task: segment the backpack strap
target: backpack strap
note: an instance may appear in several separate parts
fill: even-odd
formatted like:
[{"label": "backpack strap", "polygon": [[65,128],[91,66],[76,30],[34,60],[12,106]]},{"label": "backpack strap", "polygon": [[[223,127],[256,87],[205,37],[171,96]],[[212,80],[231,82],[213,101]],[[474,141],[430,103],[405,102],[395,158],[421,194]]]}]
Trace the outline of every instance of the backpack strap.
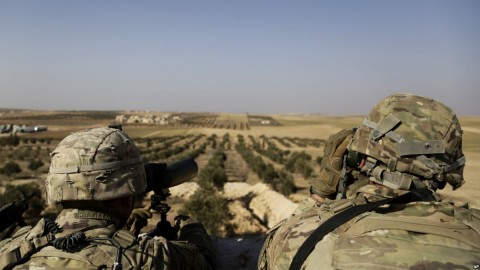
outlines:
[{"label": "backpack strap", "polygon": [[[18,264],[27,260],[35,253],[55,240],[55,234],[59,233],[61,230],[53,220],[46,218],[40,220],[33,230],[29,227],[20,229],[12,238],[14,241],[10,248],[0,254],[0,269],[10,269]],[[18,238],[18,240],[14,239]]]},{"label": "backpack strap", "polygon": [[33,254],[42,248],[50,244],[51,241],[55,239],[55,235],[50,233],[45,236],[39,237],[34,238],[29,240],[25,239],[21,242],[21,244],[13,249],[6,252],[0,254],[0,269],[11,269],[16,265],[28,259]]},{"label": "backpack strap", "polygon": [[427,197],[429,200],[433,199],[430,191],[426,189],[417,189],[399,196],[361,205],[356,205],[346,209],[343,211],[333,216],[320,225],[302,244],[294,256],[291,264],[289,270],[300,270],[304,262],[313,250],[318,242],[322,240],[324,236],[332,231],[339,226],[345,223],[355,217],[367,212],[372,211],[381,206],[387,204],[394,202],[402,202],[424,201]]}]

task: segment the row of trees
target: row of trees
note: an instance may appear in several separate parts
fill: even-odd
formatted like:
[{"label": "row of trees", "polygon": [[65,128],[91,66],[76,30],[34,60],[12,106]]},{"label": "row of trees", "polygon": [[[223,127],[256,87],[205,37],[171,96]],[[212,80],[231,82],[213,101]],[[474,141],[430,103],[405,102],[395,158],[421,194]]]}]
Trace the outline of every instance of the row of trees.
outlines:
[{"label": "row of trees", "polygon": [[313,173],[313,169],[310,164],[310,162],[312,159],[311,155],[308,154],[304,152],[293,152],[285,163],[285,167],[288,171],[302,174],[302,175],[305,179],[309,178],[312,174]]},{"label": "row of trees", "polygon": [[182,119],[181,123],[186,125],[189,126],[194,126],[209,127],[213,126],[218,116],[219,115],[211,114],[200,114],[190,115],[184,114],[186,115],[181,115]]},{"label": "row of trees", "polygon": [[269,158],[269,159],[273,161],[281,164],[284,162],[285,156],[289,154],[289,151],[283,151],[276,147],[276,145],[272,143],[264,136],[260,136],[260,140],[262,140],[262,144],[261,144],[254,139],[254,137],[250,135],[249,138],[251,141],[253,149],[260,154],[265,156]]},{"label": "row of trees", "polygon": [[287,137],[282,137],[272,136],[274,137],[270,137],[278,142],[285,147],[290,148],[292,147],[292,143],[299,146],[300,147],[304,147],[304,148],[308,146],[317,147],[324,146],[326,142],[324,139],[311,138]]},{"label": "row of trees", "polygon": [[[17,162],[13,161],[9,161],[4,164],[0,169],[0,174],[6,175],[9,176],[13,176],[17,174],[22,172],[22,170],[20,166]],[[27,168],[31,171],[34,172],[36,171],[45,164],[42,160],[37,158],[38,159],[31,159],[28,164]]]},{"label": "row of trees", "polygon": [[249,130],[250,128],[249,124],[246,122],[231,120],[221,118],[217,115],[207,114],[202,115],[201,113],[197,115],[184,115],[181,123],[190,127],[204,127],[215,128],[230,129]]},{"label": "row of trees", "polygon": [[253,136],[249,136],[250,140],[251,140],[253,149],[260,154],[267,157],[271,160],[280,164],[284,164],[286,170],[292,173],[299,173],[306,179],[311,176],[313,172],[313,168],[311,167],[310,162],[312,159],[311,155],[304,152],[290,152],[289,150],[283,151],[280,149],[265,136],[260,136],[262,143],[261,145],[255,140]]},{"label": "row of trees", "polygon": [[50,144],[53,140],[50,138],[20,138],[15,134],[10,134],[9,136],[3,137],[0,138],[0,147],[9,146],[17,146],[21,143],[26,144],[37,144],[37,142],[40,144]]},{"label": "row of trees", "polygon": [[282,138],[275,136],[273,136],[272,139],[273,139],[279,142],[279,143],[285,147],[290,148],[291,146],[291,144],[287,142],[288,141],[284,138]]},{"label": "row of trees", "polygon": [[160,137],[137,138],[135,140],[135,144],[140,148],[144,148],[145,150],[149,149],[153,146],[163,143],[169,140],[178,140],[179,138],[180,137],[180,139],[183,139],[183,136],[158,136]]},{"label": "row of trees", "polygon": [[12,135],[7,136],[9,137],[4,137],[0,138],[0,147],[9,146],[15,146],[19,145],[20,141],[20,140],[16,134]]},{"label": "row of trees", "polygon": [[299,146],[300,147],[304,147],[304,148],[308,146],[319,147],[325,145],[326,141],[322,139],[311,138],[285,137],[284,140],[287,140]]},{"label": "row of trees", "polygon": [[190,138],[194,135],[187,136],[183,136],[173,137],[169,140],[162,143],[161,146],[153,147],[149,149],[142,149],[142,157],[144,162],[157,161],[164,161],[169,158],[173,156],[178,155],[191,148],[195,148],[195,143],[205,135],[198,135],[194,137],[190,140],[185,143],[173,145],[181,140]]},{"label": "row of trees", "polygon": [[244,138],[242,135],[238,135],[238,142],[236,146],[237,151],[242,157],[251,169],[266,183],[271,185],[273,189],[287,196],[296,190],[294,183],[293,178],[290,173],[282,170],[278,172],[274,169],[273,165],[269,163],[265,163],[261,157],[254,154],[252,150],[245,145]]},{"label": "row of trees", "polygon": [[201,171],[197,180],[199,187],[196,191],[184,205],[179,213],[195,216],[205,227],[208,233],[217,235],[230,236],[233,232],[233,228],[229,227],[228,223],[230,216],[228,209],[228,200],[223,197],[219,192],[223,187],[227,180],[227,176],[225,170],[225,164],[226,156],[223,147],[219,146],[213,153],[206,166]]},{"label": "row of trees", "polygon": [[169,149],[176,143],[189,137],[194,135],[182,136],[184,135],[177,135],[179,136],[163,137],[158,139],[154,141],[152,140],[146,140],[146,146],[142,148],[139,144],[138,146],[143,149],[141,151],[142,155],[155,154],[165,150]]}]

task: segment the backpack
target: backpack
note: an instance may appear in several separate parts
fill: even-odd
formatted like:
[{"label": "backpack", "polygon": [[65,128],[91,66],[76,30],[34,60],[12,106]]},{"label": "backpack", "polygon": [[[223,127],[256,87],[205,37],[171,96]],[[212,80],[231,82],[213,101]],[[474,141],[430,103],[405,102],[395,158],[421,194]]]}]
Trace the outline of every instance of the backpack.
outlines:
[{"label": "backpack", "polygon": [[[458,207],[446,202],[411,202],[404,204],[393,204],[360,214],[341,224],[316,243],[312,252],[301,265],[305,269],[383,269],[391,267],[395,269],[454,269],[472,269],[475,262],[480,262],[480,210]],[[309,205],[296,212],[292,217],[273,229],[267,238],[259,263],[259,269],[288,269],[301,246],[319,226],[328,220],[354,206],[354,201],[346,199],[330,201],[318,206],[310,199]]]}]

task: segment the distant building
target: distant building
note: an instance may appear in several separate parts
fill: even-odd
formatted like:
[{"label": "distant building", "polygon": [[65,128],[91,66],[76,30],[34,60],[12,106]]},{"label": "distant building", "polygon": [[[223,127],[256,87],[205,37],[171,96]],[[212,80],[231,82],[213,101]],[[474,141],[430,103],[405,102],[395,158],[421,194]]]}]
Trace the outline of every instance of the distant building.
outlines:
[{"label": "distant building", "polygon": [[128,118],[127,123],[140,123],[141,121],[140,117],[137,115],[133,115]]},{"label": "distant building", "polygon": [[119,123],[125,123],[127,121],[127,117],[123,115],[117,115],[115,121]]},{"label": "distant building", "polygon": [[134,123],[148,124],[152,124],[167,125],[172,121],[180,121],[180,117],[176,116],[172,117],[171,119],[169,114],[165,114],[161,116],[152,115],[148,114],[150,115],[141,116],[137,115],[129,115],[131,116],[127,117],[124,115],[117,115],[115,119],[116,122],[121,123],[129,123],[136,124]]},{"label": "distant building", "polygon": [[39,132],[46,131],[48,130],[47,126],[35,126],[34,128],[35,132]]},{"label": "distant building", "polygon": [[154,124],[155,122],[155,120],[156,116],[152,115],[148,115],[142,118],[140,118],[140,122],[146,124]]},{"label": "distant building", "polygon": [[161,125],[167,125],[169,124],[168,117],[163,116],[158,119],[158,123]]},{"label": "distant building", "polygon": [[12,130],[12,125],[8,124],[4,125],[0,125],[0,133],[10,133]]},{"label": "distant building", "polygon": [[16,133],[30,133],[46,131],[48,130],[47,126],[40,125],[38,126],[17,125],[16,125],[5,125],[4,127],[0,128],[1,133],[11,132]]}]

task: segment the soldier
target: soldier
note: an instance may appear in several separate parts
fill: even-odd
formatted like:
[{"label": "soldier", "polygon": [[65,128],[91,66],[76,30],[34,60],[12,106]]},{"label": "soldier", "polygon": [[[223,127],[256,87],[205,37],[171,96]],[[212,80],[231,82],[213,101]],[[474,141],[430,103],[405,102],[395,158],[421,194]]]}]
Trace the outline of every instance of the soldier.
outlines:
[{"label": "soldier", "polygon": [[325,148],[319,179],[312,181],[311,196],[306,199],[291,216],[272,229],[268,234],[259,258],[258,269],[472,269],[480,264],[480,210],[457,206],[447,202],[442,202],[435,191],[444,187],[448,183],[455,189],[464,184],[463,171],[465,160],[461,147],[462,131],[455,113],[442,103],[423,97],[407,94],[396,94],[383,99],[371,111],[362,124],[357,129],[342,131],[330,137]]},{"label": "soldier", "polygon": [[[0,242],[0,269],[172,269],[212,269],[214,262],[213,245],[202,225],[188,218],[177,219],[178,237],[172,242],[161,236],[143,236],[138,238],[128,230],[122,229],[132,212],[134,204],[134,196],[143,193],[147,186],[146,174],[138,149],[124,132],[113,128],[95,128],[74,133],[64,138],[51,154],[51,166],[45,182],[48,202],[52,204],[59,204],[63,209],[55,221],[45,218],[33,227],[25,227],[16,232],[12,237]],[[136,224],[135,220],[130,220],[129,224]]]}]

